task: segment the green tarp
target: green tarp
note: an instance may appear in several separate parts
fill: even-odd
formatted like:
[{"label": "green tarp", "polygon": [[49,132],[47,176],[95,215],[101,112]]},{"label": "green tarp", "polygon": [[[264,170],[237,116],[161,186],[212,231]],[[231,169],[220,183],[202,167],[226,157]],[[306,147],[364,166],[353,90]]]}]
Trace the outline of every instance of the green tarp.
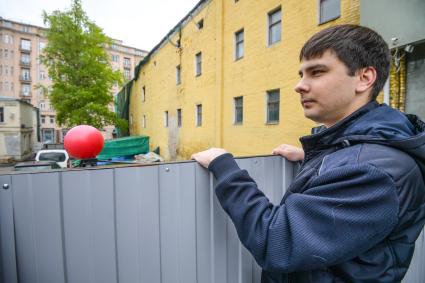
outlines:
[{"label": "green tarp", "polygon": [[97,157],[98,160],[107,160],[114,157],[133,156],[139,154],[144,154],[149,152],[149,137],[145,136],[132,136],[110,140],[106,140],[102,151]]}]

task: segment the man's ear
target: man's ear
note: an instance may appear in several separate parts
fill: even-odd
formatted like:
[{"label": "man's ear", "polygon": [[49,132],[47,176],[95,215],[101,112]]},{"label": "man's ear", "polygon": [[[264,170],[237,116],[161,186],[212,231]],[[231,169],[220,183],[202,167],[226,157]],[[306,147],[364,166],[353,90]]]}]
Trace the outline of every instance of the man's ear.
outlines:
[{"label": "man's ear", "polygon": [[357,83],[356,88],[356,92],[358,93],[362,93],[372,88],[377,78],[377,73],[374,67],[366,67],[357,71],[358,82]]}]

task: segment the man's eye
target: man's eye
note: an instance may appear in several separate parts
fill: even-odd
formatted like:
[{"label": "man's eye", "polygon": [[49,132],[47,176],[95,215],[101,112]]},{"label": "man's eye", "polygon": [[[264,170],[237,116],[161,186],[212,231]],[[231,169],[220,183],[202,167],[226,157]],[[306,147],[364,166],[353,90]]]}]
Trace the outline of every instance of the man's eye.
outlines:
[{"label": "man's eye", "polygon": [[312,73],[313,76],[317,76],[322,74],[323,72],[323,70],[313,70]]}]

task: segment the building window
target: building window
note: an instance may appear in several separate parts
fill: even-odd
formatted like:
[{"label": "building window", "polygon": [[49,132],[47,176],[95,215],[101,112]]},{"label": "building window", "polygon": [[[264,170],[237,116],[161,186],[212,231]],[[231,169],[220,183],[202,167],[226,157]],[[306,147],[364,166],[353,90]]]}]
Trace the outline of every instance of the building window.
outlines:
[{"label": "building window", "polygon": [[50,116],[50,123],[53,124],[55,123],[54,118],[54,116]]},{"label": "building window", "polygon": [[54,129],[42,129],[42,142],[45,143],[53,143],[54,141]]},{"label": "building window", "polygon": [[20,61],[22,65],[29,66],[31,61],[30,55],[25,53],[22,53],[21,55],[21,59]]},{"label": "building window", "polygon": [[127,80],[129,80],[131,77],[130,69],[125,68],[124,71],[124,75]]},{"label": "building window", "polygon": [[45,117],[43,114],[41,117],[41,123],[44,124],[45,124]]},{"label": "building window", "polygon": [[31,80],[30,79],[30,69],[23,68],[22,70],[21,68],[21,79],[27,81]]},{"label": "building window", "polygon": [[29,32],[30,31],[30,27],[25,25],[22,26],[22,31],[25,32]]},{"label": "building window", "polygon": [[30,96],[31,89],[31,85],[29,84],[22,84],[22,88],[21,95],[24,96]]},{"label": "building window", "polygon": [[198,104],[197,106],[196,104],[196,126],[200,127],[201,125],[202,127],[202,104]]},{"label": "building window", "polygon": [[124,59],[123,63],[125,67],[131,67],[131,63],[130,58],[128,58],[124,57]]},{"label": "building window", "polygon": [[271,45],[281,40],[281,8],[277,8],[279,9],[273,11],[268,14],[268,44]]},{"label": "building window", "polygon": [[196,54],[195,59],[195,74],[196,76],[200,76],[202,73],[202,53],[200,52]]},{"label": "building window", "polygon": [[181,109],[177,109],[177,126],[180,127],[182,126],[182,111]]},{"label": "building window", "polygon": [[40,70],[39,74],[39,78],[40,80],[44,80],[46,77],[45,71],[41,70]]},{"label": "building window", "polygon": [[319,24],[322,24],[340,17],[340,0],[320,0],[319,3]]},{"label": "building window", "polygon": [[234,100],[234,124],[242,124],[243,122],[243,98],[242,96],[240,97],[235,97]]},{"label": "building window", "polygon": [[21,39],[20,46],[21,50],[25,50],[30,51],[31,49],[31,41],[26,39]]},{"label": "building window", "polygon": [[267,123],[273,123],[271,124],[277,123],[279,122],[279,118],[280,98],[280,91],[278,90],[272,90],[267,92]]},{"label": "building window", "polygon": [[143,115],[142,120],[142,127],[145,128],[146,128],[146,117],[147,116]]},{"label": "building window", "polygon": [[168,111],[164,111],[164,127],[168,127],[169,125],[169,118]]},{"label": "building window", "polygon": [[5,91],[9,91],[9,82],[4,82],[4,89]]},{"label": "building window", "polygon": [[235,33],[235,59],[237,60],[243,57],[244,55],[244,31],[243,29]]},{"label": "building window", "polygon": [[4,58],[8,58],[9,57],[8,54],[8,49],[4,49]]},{"label": "building window", "polygon": [[142,89],[142,94],[141,92],[142,96],[142,102],[145,102],[146,98],[146,93],[145,86],[143,86]]},{"label": "building window", "polygon": [[112,61],[115,62],[119,62],[119,55],[112,54]]},{"label": "building window", "polygon": [[44,42],[39,42],[39,52],[42,52],[46,45],[46,43]]},{"label": "building window", "polygon": [[179,64],[176,68],[176,83],[177,85],[181,84],[181,67]]},{"label": "building window", "polygon": [[0,123],[3,123],[4,121],[4,107],[0,107]]},{"label": "building window", "polygon": [[204,21],[202,18],[201,20],[197,22],[197,26],[198,30],[201,30],[204,26]]}]

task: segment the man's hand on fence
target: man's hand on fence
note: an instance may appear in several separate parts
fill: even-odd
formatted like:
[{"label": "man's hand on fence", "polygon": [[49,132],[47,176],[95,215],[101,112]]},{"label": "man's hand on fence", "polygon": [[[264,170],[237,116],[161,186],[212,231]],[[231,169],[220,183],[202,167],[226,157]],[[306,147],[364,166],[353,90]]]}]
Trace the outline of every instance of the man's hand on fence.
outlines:
[{"label": "man's hand on fence", "polygon": [[304,159],[304,152],[302,148],[299,148],[291,145],[285,144],[281,144],[272,151],[272,154],[276,155],[280,155],[284,157],[290,161],[300,161]]},{"label": "man's hand on fence", "polygon": [[210,148],[210,149],[200,152],[196,153],[191,156],[191,159],[193,159],[199,163],[201,165],[206,168],[208,168],[209,164],[216,158],[219,156],[224,154],[228,152],[221,148]]}]

